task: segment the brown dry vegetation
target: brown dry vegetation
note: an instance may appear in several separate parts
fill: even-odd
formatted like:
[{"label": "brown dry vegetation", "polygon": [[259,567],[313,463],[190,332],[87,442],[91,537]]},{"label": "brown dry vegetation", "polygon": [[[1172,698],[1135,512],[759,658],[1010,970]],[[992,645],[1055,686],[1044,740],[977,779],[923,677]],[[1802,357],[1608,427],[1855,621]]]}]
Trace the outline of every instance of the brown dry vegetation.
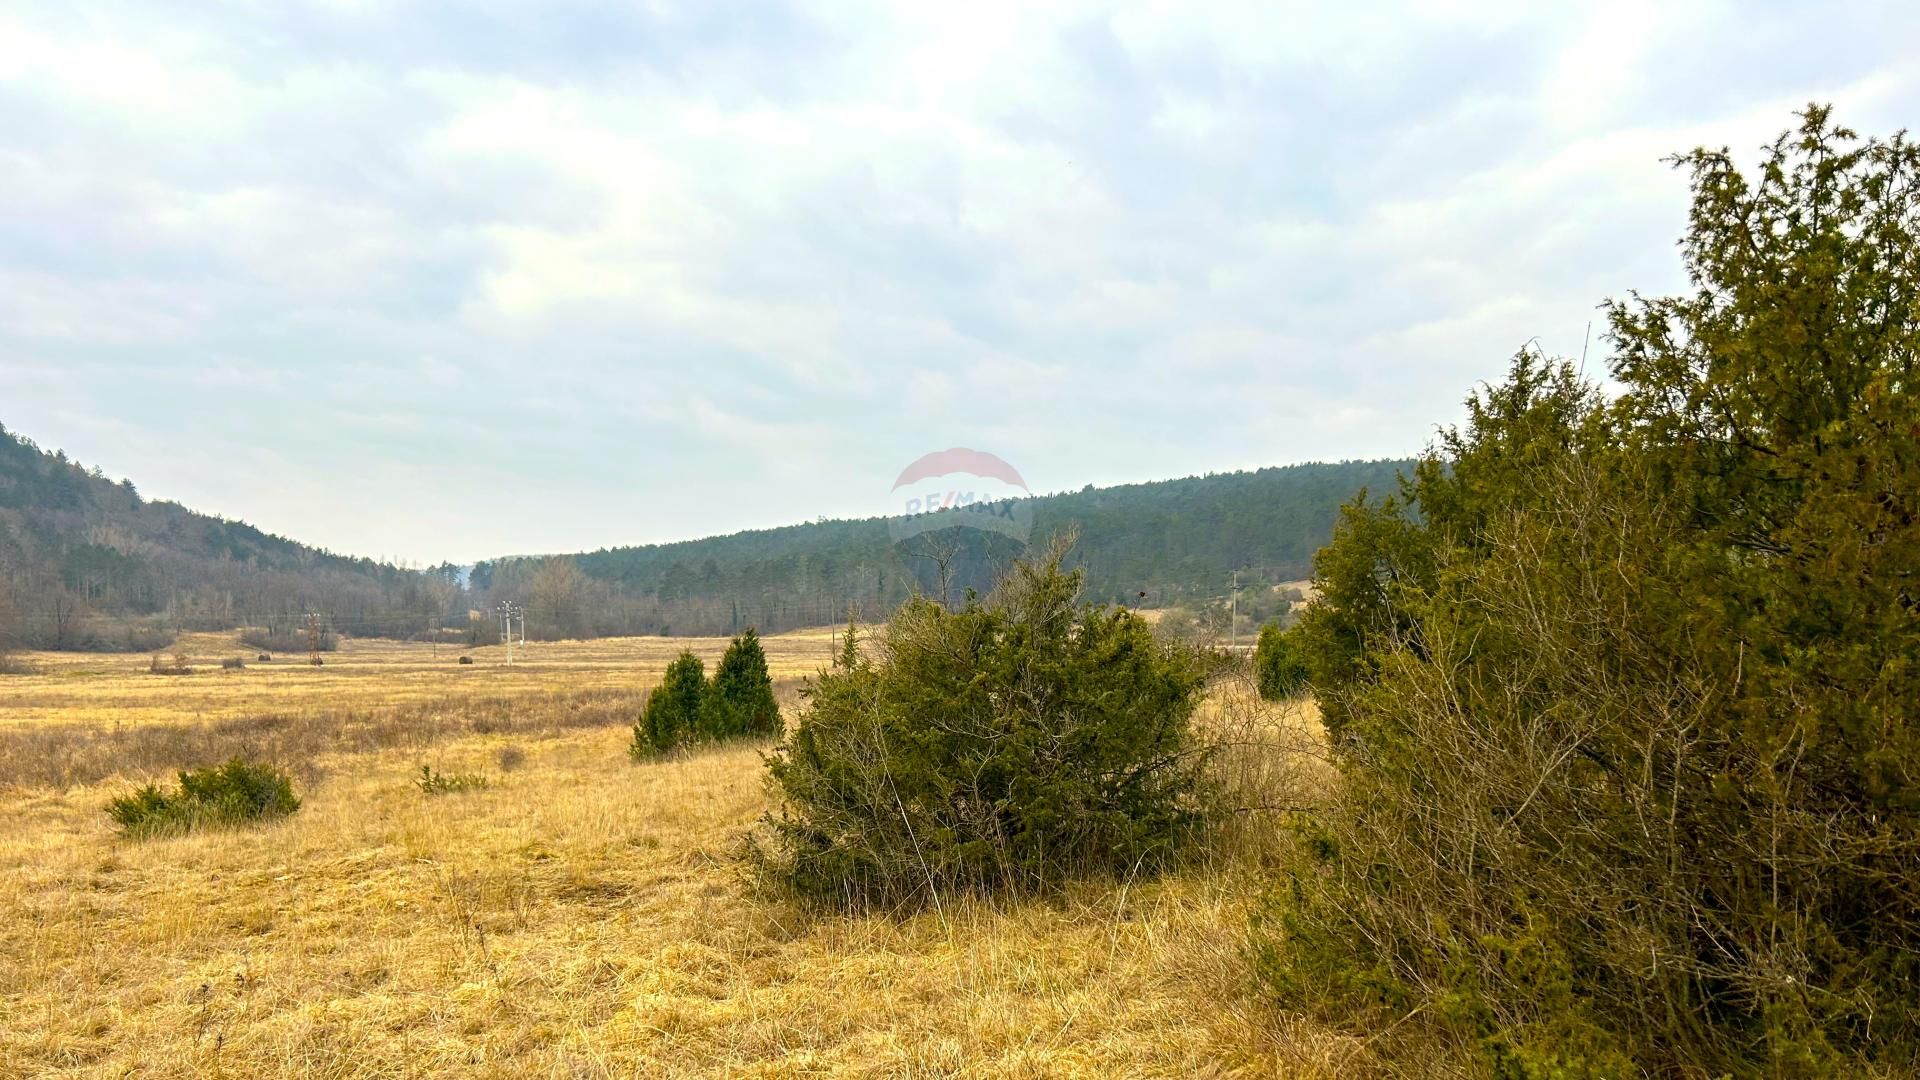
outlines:
[{"label": "brown dry vegetation", "polygon": [[[713,659],[725,642],[646,639],[533,645],[508,669],[498,648],[471,650],[478,663],[459,667],[460,650],[354,640],[315,670],[299,656],[222,672],[217,661],[240,651],[229,636],[206,635],[182,643],[199,674],[155,680],[144,656],[30,656],[38,674],[0,680],[0,1076],[607,1076],[620,1075],[865,1076],[1339,1076],[1359,1068],[1352,1042],[1288,1024],[1259,1006],[1240,954],[1272,827],[1266,811],[1250,811],[1190,868],[1162,881],[1087,883],[1052,901],[954,902],[909,918],[812,916],[752,893],[731,855],[766,804],[756,746],[710,749],[635,767],[623,753],[640,699],[684,644]],[[298,766],[305,809],[276,825],[139,843],[117,838],[101,806],[137,783],[235,752],[258,752]],[[1211,701],[1207,721],[1223,740],[1231,798],[1246,806],[1301,798],[1321,781],[1274,745],[1304,738],[1311,716],[1274,713],[1230,686]],[[768,657],[789,708],[798,679],[824,663],[831,635],[824,631],[767,638]],[[486,790],[429,798],[411,783],[420,765],[487,776]],[[509,748],[524,757],[509,773],[496,764]]]}]

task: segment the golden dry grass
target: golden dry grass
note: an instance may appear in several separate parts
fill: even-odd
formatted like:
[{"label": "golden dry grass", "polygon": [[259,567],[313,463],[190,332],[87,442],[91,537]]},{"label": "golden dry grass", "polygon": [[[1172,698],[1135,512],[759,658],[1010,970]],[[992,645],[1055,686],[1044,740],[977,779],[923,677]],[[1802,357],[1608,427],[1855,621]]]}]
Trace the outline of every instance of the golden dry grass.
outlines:
[{"label": "golden dry grass", "polygon": [[[306,654],[281,654],[270,663],[255,662],[256,649],[242,644],[231,634],[189,634],[164,652],[167,661],[180,652],[197,671],[190,677],[150,675],[148,654],[23,653],[18,657],[33,673],[8,677],[0,687],[0,728],[31,722],[139,723],[229,719],[259,714],[371,704],[390,707],[460,695],[526,696],[600,689],[642,690],[652,685],[682,648],[690,648],[711,666],[725,649],[727,638],[625,638],[516,645],[516,664],[506,665],[504,647],[463,648],[369,639],[346,640],[337,652],[323,654],[323,667],[309,667]],[[769,665],[776,680],[806,677],[828,661],[834,630],[814,630],[778,635],[778,647],[769,650]],[[249,665],[238,672],[220,670],[222,659],[240,657]],[[458,665],[460,655],[472,655],[475,665]]]},{"label": "golden dry grass", "polygon": [[[1240,950],[1259,875],[1230,853],[1160,882],[1088,883],[1053,901],[957,902],[905,919],[808,915],[751,893],[730,854],[766,804],[756,746],[715,749],[636,767],[625,759],[627,712],[684,641],[634,640],[533,646],[510,671],[481,649],[472,668],[429,646],[352,642],[319,670],[298,662],[181,677],[147,675],[145,657],[32,657],[41,674],[0,680],[0,736],[100,726],[246,730],[259,715],[278,714],[303,733],[374,716],[397,730],[468,702],[516,702],[526,722],[500,731],[444,723],[413,743],[298,741],[314,748],[299,814],[267,827],[137,843],[117,838],[101,806],[153,769],[137,767],[77,783],[24,781],[0,760],[0,1076],[1341,1076],[1354,1047],[1271,1015],[1248,987]],[[818,668],[831,645],[825,631],[768,639],[775,674],[787,679]],[[484,791],[429,798],[409,783],[419,764],[489,776]],[[185,643],[198,665],[236,654],[228,638]],[[504,772],[497,754],[511,744],[525,763]]]}]

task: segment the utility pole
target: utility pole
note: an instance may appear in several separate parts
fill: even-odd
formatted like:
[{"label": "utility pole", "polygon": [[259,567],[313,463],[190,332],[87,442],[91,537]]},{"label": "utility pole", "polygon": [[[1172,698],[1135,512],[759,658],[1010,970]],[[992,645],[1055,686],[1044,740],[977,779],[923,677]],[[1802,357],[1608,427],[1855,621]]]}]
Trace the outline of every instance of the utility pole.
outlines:
[{"label": "utility pole", "polygon": [[324,635],[320,613],[310,612],[305,615],[305,628],[309,646],[310,666],[322,666],[321,654]]},{"label": "utility pole", "polygon": [[1234,570],[1232,580],[1232,589],[1230,595],[1230,650],[1237,653],[1237,583],[1238,571]]},{"label": "utility pole", "polygon": [[514,643],[512,625],[514,610],[510,602],[502,601],[499,606],[499,610],[502,621],[502,640],[506,650],[506,661],[510,666],[513,662],[513,647]]}]

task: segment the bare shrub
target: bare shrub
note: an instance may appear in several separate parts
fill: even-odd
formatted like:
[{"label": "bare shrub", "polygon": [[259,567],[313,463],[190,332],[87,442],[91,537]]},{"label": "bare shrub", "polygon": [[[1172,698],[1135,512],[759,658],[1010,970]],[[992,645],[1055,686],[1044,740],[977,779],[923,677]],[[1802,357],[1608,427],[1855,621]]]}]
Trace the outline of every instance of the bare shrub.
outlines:
[{"label": "bare shrub", "polygon": [[1267,863],[1291,844],[1286,828],[1327,803],[1338,782],[1313,702],[1304,696],[1277,701],[1264,698],[1252,673],[1241,670],[1216,677],[1194,721],[1195,739],[1203,749],[1207,782],[1202,789],[1210,803],[1210,816],[1217,824],[1202,855],[1255,866]]},{"label": "bare shrub", "polygon": [[313,632],[299,626],[273,628],[247,628],[240,633],[239,641],[267,653],[294,653],[312,651],[333,651],[337,649],[338,637],[331,629],[323,628]]},{"label": "bare shrub", "polygon": [[170,662],[157,653],[150,659],[149,674],[173,676],[185,676],[195,674],[185,654],[175,653]]}]

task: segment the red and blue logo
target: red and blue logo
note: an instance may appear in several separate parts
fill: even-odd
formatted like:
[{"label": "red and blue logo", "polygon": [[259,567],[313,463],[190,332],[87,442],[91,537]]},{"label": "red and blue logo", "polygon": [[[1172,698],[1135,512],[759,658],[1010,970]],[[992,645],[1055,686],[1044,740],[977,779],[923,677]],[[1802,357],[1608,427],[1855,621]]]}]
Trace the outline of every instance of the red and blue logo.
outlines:
[{"label": "red and blue logo", "polygon": [[902,470],[891,489],[898,509],[889,519],[890,532],[896,542],[929,532],[951,528],[969,528],[1004,534],[1024,544],[1030,536],[1032,525],[1031,493],[1017,469],[993,453],[966,448],[953,448],[924,454]]}]

